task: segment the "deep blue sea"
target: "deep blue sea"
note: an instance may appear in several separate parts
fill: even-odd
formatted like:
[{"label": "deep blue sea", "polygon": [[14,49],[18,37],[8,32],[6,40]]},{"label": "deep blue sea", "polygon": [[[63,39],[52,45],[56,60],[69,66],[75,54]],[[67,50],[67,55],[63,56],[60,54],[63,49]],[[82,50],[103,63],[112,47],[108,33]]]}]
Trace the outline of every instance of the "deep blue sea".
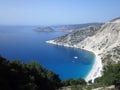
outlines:
[{"label": "deep blue sea", "polygon": [[[50,33],[44,32],[37,32],[32,29],[37,28],[34,26],[0,26],[0,55],[7,58],[7,59],[11,60],[15,59],[22,60],[22,62],[26,63],[34,60],[35,61],[39,63],[46,68],[50,70],[52,70],[56,73],[60,75],[60,78],[64,80],[70,78],[75,78],[73,79],[81,78],[85,78],[91,69],[94,63],[95,58],[93,53],[84,50],[78,49],[65,47],[61,46],[53,45],[45,43],[45,41],[56,38],[57,37],[66,34],[65,32],[48,32]],[[79,58],[74,58],[77,57]]]}]

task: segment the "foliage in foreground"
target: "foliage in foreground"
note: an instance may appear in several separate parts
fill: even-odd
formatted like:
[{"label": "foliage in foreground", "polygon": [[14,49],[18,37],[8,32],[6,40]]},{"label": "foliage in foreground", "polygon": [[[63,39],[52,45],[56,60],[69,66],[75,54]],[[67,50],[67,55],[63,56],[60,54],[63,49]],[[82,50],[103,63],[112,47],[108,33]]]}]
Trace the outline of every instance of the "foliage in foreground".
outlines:
[{"label": "foliage in foreground", "polygon": [[4,58],[0,56],[0,90],[56,90],[61,87],[69,87],[74,89],[72,90],[76,90],[88,87],[89,89],[92,88],[100,87],[104,87],[112,85],[116,85],[114,86],[119,90],[120,90],[120,62],[117,64],[112,64],[110,63],[106,66],[104,68],[103,76],[99,78],[95,79],[95,83],[88,86],[86,86],[86,82],[82,79],[75,79],[77,80],[71,79],[65,80],[61,82],[61,81],[58,75],[49,70],[47,70],[44,68],[39,64],[35,62],[31,62],[27,64],[21,63],[22,62],[17,60],[10,62]]},{"label": "foliage in foreground", "polygon": [[99,78],[96,79],[94,85],[99,86],[104,86],[102,87],[113,85],[115,85],[116,88],[120,90],[120,61],[118,64],[114,64],[108,63],[108,65],[104,67],[104,69],[103,76]]},{"label": "foliage in foreground", "polygon": [[86,84],[85,80],[84,80],[80,78],[75,80],[71,78],[71,79],[66,80],[62,81],[63,86],[69,86],[78,85],[82,85],[82,86],[86,85]]},{"label": "foliage in foreground", "polygon": [[60,80],[58,75],[53,73],[52,71],[48,70],[47,70],[37,63],[33,62],[31,62],[27,64],[20,63],[22,62],[20,61],[15,61],[17,60],[10,62],[4,58],[0,57],[0,90],[54,90],[60,87],[61,85],[61,80]]},{"label": "foliage in foreground", "polygon": [[18,60],[13,60],[15,61],[10,62],[4,58],[0,56],[0,90],[56,90],[60,88],[60,87],[78,85],[82,86],[86,85],[86,82],[82,79],[76,79],[78,80],[70,79],[66,80],[61,82],[61,81],[58,75],[49,70],[47,70],[39,64],[35,62],[31,62],[27,64],[25,64]]}]

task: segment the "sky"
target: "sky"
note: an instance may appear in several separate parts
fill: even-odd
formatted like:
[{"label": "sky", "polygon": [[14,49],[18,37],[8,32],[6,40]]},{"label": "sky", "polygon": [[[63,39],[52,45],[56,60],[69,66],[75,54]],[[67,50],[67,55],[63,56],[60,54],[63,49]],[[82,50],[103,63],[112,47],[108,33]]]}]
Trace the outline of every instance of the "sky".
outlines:
[{"label": "sky", "polygon": [[101,22],[105,22],[111,19],[118,17],[120,17],[120,0],[0,0],[0,25],[54,25],[73,24],[80,24],[84,23]]}]

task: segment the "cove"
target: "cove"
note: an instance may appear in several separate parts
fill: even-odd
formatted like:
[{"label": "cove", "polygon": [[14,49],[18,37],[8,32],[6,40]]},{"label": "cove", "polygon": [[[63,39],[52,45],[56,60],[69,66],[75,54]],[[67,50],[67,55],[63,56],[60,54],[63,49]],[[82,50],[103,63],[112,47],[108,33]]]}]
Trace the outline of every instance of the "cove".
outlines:
[{"label": "cove", "polygon": [[[67,33],[61,32],[48,32],[50,33],[44,32],[37,32],[33,30],[37,26],[0,26],[0,55],[7,58],[7,59],[11,60],[15,59],[22,60],[22,62],[27,63],[31,61],[35,61],[39,63],[46,68],[53,71],[58,74],[59,74],[60,78],[63,80],[71,78],[77,79],[78,78],[85,78],[88,74],[90,70],[91,70],[94,63],[95,58],[93,53],[80,49],[66,47],[48,44],[44,42],[46,41],[57,37],[65,34]],[[75,58],[76,57],[78,58]]]}]

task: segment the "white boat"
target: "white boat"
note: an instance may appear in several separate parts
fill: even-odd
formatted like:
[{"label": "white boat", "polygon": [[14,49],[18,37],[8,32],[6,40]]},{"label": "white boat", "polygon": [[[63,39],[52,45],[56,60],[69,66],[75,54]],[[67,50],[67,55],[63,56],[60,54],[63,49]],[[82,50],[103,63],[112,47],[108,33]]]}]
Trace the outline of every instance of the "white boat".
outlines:
[{"label": "white boat", "polygon": [[76,56],[73,57],[76,59],[78,59],[78,57]]}]

